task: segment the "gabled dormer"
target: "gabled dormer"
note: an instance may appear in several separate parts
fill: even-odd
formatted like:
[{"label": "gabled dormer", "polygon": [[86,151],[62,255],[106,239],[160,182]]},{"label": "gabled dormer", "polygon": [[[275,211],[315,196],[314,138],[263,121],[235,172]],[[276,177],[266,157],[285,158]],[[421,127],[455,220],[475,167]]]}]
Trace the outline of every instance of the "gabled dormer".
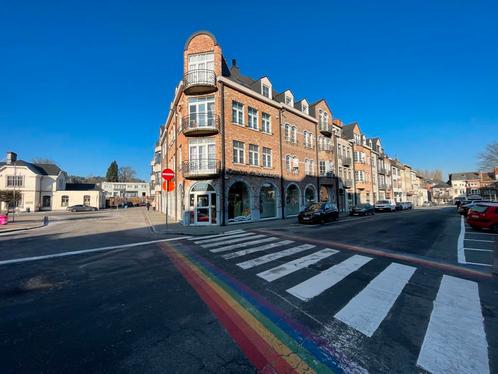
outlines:
[{"label": "gabled dormer", "polygon": [[325,136],[330,137],[332,134],[332,112],[325,99],[321,99],[314,103],[310,105],[310,114],[318,120],[318,127],[321,133]]},{"label": "gabled dormer", "polygon": [[285,90],[285,91],[275,96],[275,98],[276,100],[285,104],[289,106],[294,107],[294,96],[290,90]]},{"label": "gabled dormer", "polygon": [[295,103],[295,105],[296,109],[308,115],[309,115],[309,104],[306,99],[303,99]]},{"label": "gabled dormer", "polygon": [[273,92],[272,85],[269,79],[265,76],[259,79],[254,81],[250,86],[251,89],[268,98],[271,99],[273,98]]}]

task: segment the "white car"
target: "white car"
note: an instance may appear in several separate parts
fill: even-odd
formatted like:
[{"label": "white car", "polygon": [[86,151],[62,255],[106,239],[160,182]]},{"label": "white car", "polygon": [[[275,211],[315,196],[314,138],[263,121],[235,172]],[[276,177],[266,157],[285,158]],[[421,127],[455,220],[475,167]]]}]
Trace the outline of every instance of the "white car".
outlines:
[{"label": "white car", "polygon": [[375,204],[374,203],[375,211],[388,211],[392,212],[396,210],[396,205],[394,202],[387,200],[379,200]]}]

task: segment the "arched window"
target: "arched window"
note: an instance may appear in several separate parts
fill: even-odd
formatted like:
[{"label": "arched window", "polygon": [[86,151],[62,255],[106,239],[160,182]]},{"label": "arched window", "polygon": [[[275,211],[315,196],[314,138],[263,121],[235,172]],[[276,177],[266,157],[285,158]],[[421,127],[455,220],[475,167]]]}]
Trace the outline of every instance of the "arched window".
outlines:
[{"label": "arched window", "polygon": [[298,142],[297,141],[297,131],[296,126],[292,126],[291,133],[291,141],[294,143]]},{"label": "arched window", "polygon": [[267,218],[276,217],[277,213],[276,188],[270,183],[266,183],[262,185],[260,192],[260,218]]},{"label": "arched window", "polygon": [[61,198],[61,206],[63,207],[67,207],[69,204],[69,196],[65,195],[64,194]]},{"label": "arched window", "polygon": [[319,125],[323,125],[323,113],[322,109],[319,109]]},{"label": "arched window", "polygon": [[211,191],[215,191],[215,190],[211,184],[204,182],[198,182],[192,187],[191,192],[200,192]]},{"label": "arched window", "polygon": [[228,222],[235,222],[251,220],[252,216],[250,201],[251,202],[249,191],[246,184],[243,182],[235,182],[230,188],[228,194]]},{"label": "arched window", "polygon": [[287,187],[286,193],[285,206],[285,212],[286,216],[295,215],[299,214],[300,208],[300,192],[297,186],[293,184],[292,184]]},{"label": "arched window", "polygon": [[316,202],[316,191],[314,187],[312,186],[307,186],[305,190],[305,205],[307,206],[311,204],[312,203]]}]

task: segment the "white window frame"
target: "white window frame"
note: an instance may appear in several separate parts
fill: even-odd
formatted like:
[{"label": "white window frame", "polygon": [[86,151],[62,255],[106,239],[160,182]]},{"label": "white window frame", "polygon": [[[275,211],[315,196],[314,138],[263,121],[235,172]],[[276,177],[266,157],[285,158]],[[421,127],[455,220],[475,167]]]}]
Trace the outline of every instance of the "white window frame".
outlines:
[{"label": "white window frame", "polygon": [[267,133],[271,134],[272,129],[271,128],[271,118],[270,114],[263,112],[262,111],[261,120],[261,131]]},{"label": "white window frame", "polygon": [[249,144],[249,158],[248,156],[249,161],[249,165],[254,166],[259,166],[259,146],[255,144]]},{"label": "white window frame", "polygon": [[237,140],[233,140],[233,163],[236,164],[244,164],[245,155],[244,152],[245,143],[240,141]]},{"label": "white window frame", "polygon": [[254,130],[258,130],[258,112],[255,108],[249,107],[248,108],[248,125],[247,127],[252,129]]},{"label": "white window frame", "polygon": [[263,147],[262,151],[263,167],[267,168],[271,168],[272,166],[272,152],[271,148],[265,147]]},{"label": "white window frame", "polygon": [[232,123],[243,126],[244,124],[244,105],[241,103],[237,101],[233,100],[232,103]]},{"label": "white window frame", "polygon": [[22,175],[8,175],[7,178],[6,183],[6,187],[18,187],[23,188],[24,186],[24,176]]},{"label": "white window frame", "polygon": [[[268,98],[272,98],[270,97],[271,95],[271,87],[265,84],[262,84],[262,88],[261,93],[262,95]],[[268,93],[269,94],[265,94],[265,89],[267,89]]]}]

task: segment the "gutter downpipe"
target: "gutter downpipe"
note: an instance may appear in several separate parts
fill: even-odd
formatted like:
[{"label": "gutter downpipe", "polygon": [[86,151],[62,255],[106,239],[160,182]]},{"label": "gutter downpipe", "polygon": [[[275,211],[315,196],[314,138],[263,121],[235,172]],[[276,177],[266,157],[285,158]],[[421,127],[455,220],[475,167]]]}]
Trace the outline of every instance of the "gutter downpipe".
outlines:
[{"label": "gutter downpipe", "polygon": [[220,81],[221,89],[221,129],[222,133],[221,158],[221,169],[222,167],[221,174],[221,203],[220,201],[221,209],[221,226],[226,226],[225,207],[225,194],[226,180],[225,182],[226,176],[225,169],[226,165],[225,158],[225,139],[226,141],[225,132],[225,115],[224,110],[225,112],[224,95],[224,83]]}]

